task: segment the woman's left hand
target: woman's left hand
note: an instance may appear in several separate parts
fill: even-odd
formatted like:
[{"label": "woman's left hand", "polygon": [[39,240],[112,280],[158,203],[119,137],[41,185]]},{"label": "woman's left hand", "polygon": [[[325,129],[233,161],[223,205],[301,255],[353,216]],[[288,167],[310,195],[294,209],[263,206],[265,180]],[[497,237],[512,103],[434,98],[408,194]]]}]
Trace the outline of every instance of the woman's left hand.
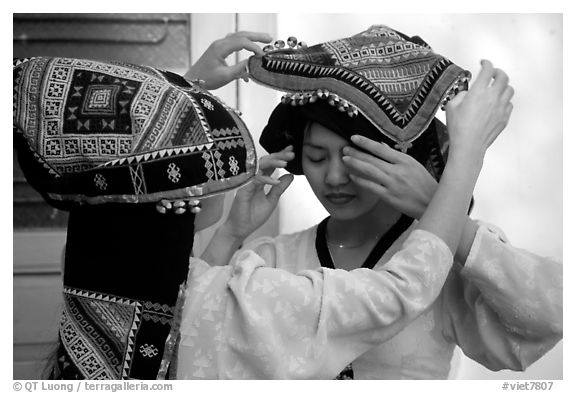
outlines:
[{"label": "woman's left hand", "polygon": [[359,150],[349,146],[344,149],[343,161],[350,170],[352,180],[358,185],[375,193],[384,201],[406,215],[417,219],[421,217],[433,196],[438,184],[429,172],[417,161],[412,157],[398,151],[383,143],[379,143],[360,135],[356,135],[351,138],[354,144],[371,154]]}]

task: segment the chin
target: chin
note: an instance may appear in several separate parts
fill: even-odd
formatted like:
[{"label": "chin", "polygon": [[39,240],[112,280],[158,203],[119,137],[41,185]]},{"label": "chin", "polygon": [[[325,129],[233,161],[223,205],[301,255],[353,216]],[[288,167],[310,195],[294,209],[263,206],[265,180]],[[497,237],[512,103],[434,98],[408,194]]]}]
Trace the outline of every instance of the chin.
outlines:
[{"label": "chin", "polygon": [[339,220],[353,220],[358,218],[365,214],[366,212],[354,206],[349,206],[337,207],[328,204],[324,204],[325,209],[326,209],[332,218]]},{"label": "chin", "polygon": [[323,206],[334,219],[345,221],[357,220],[372,214],[375,213],[375,209],[379,208],[378,200],[357,199],[345,205],[336,205],[324,200],[320,200]]}]

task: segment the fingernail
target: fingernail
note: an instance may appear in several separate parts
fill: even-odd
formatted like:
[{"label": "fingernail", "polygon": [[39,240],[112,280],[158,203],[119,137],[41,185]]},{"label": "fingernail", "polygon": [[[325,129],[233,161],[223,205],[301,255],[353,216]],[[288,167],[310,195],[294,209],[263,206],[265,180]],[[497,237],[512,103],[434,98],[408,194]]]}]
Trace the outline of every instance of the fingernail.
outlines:
[{"label": "fingernail", "polygon": [[343,154],[348,155],[350,155],[351,151],[351,148],[348,146],[344,147],[342,150]]},{"label": "fingernail", "polygon": [[356,143],[361,141],[362,140],[360,135],[353,135],[351,138],[352,142]]}]

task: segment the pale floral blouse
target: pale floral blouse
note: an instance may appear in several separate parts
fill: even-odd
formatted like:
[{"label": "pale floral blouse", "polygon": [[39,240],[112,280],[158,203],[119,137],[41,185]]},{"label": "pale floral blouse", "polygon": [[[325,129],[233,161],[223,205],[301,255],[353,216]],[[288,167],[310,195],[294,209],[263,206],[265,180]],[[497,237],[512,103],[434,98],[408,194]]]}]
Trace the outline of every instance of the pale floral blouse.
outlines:
[{"label": "pale floral blouse", "polygon": [[[350,272],[320,268],[311,253],[301,253],[293,239],[304,239],[307,235],[260,242],[254,250],[247,249],[237,252],[230,266],[212,267],[198,258],[191,259],[187,293],[181,321],[177,368],[177,379],[332,379],[354,359],[376,346],[390,339],[432,305],[439,294],[453,262],[453,256],[444,242],[429,232],[416,229],[406,240],[386,264],[372,269],[359,269]],[[276,265],[287,270],[269,268]],[[296,261],[299,257],[310,260]]]},{"label": "pale floral blouse", "polygon": [[[464,266],[455,263],[439,296],[427,310],[395,336],[360,355],[352,364],[355,379],[444,379],[448,377],[455,346],[459,346],[466,355],[491,370],[523,370],[551,349],[562,337],[562,264],[511,246],[502,231],[491,225],[479,222],[480,226]],[[304,231],[275,238],[259,238],[244,248],[254,250],[269,266],[284,269],[293,273],[321,266],[315,248],[316,226]],[[379,269],[388,266],[412,229],[408,229],[388,250],[374,268]],[[347,299],[347,294],[341,294],[341,300]]]}]

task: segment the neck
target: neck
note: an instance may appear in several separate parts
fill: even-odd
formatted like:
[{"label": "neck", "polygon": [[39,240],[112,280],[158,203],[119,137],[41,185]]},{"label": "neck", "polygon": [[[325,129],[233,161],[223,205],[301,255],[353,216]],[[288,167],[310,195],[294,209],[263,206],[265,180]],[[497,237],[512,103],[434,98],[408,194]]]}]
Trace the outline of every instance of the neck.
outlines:
[{"label": "neck", "polygon": [[374,208],[363,215],[352,219],[338,219],[334,217],[330,217],[327,226],[327,238],[330,243],[336,245],[349,246],[360,245],[374,242],[391,228],[398,220],[401,216],[401,213],[380,201]]}]

